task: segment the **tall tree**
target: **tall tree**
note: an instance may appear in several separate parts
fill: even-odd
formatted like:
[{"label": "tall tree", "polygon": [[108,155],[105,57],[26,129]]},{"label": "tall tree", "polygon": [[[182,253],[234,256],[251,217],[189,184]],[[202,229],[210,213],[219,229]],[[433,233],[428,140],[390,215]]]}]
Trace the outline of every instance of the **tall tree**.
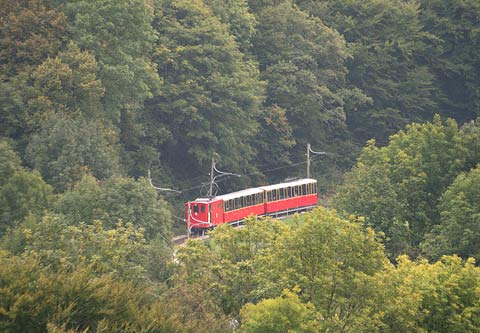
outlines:
[{"label": "tall tree", "polygon": [[341,210],[365,216],[367,225],[385,233],[387,248],[392,259],[402,253],[412,251],[411,254],[418,255],[418,246],[427,232],[441,220],[437,205],[439,198],[460,172],[470,170],[480,159],[477,145],[471,145],[480,138],[477,124],[466,126],[460,129],[454,120],[450,119],[444,122],[437,115],[432,123],[408,125],[406,130],[391,136],[389,145],[381,148],[375,146],[375,141],[370,141],[362,152],[356,165],[345,178],[345,182],[334,198],[334,205]]},{"label": "tall tree", "polygon": [[440,224],[434,227],[430,234],[426,235],[426,241],[422,244],[422,248],[431,258],[437,258],[445,254],[457,254],[464,258],[472,257],[480,261],[480,244],[478,240],[480,237],[480,165],[476,165],[478,166],[467,173],[461,173],[448,188],[439,200]]},{"label": "tall tree", "polygon": [[40,172],[47,182],[51,183],[58,190],[63,190],[73,185],[81,179],[86,173],[90,172],[100,180],[120,173],[117,140],[116,134],[94,119],[88,120],[81,116],[59,113],[51,115],[41,122],[41,129],[32,136],[27,151],[27,155],[32,165]]},{"label": "tall tree", "polygon": [[61,48],[64,41],[67,24],[67,18],[61,10],[50,8],[44,0],[23,0],[17,1],[1,0],[0,4],[2,11],[0,14],[0,78],[3,80],[22,72],[27,71],[32,67],[38,65],[48,57],[54,57]]},{"label": "tall tree", "polygon": [[32,72],[31,77],[32,87],[25,94],[29,109],[30,117],[24,120],[34,131],[44,118],[56,113],[79,114],[91,119],[106,123],[101,101],[105,91],[99,79],[99,68],[94,56],[86,51],[81,51],[75,43],[70,42],[65,50],[59,53],[57,57],[47,59]]},{"label": "tall tree", "polygon": [[480,116],[480,56],[478,52],[480,45],[480,32],[479,28],[480,12],[480,4],[474,0],[461,1],[457,0],[442,1],[438,0],[421,0],[420,19],[424,26],[424,30],[436,37],[431,43],[430,48],[432,52],[425,60],[432,69],[436,76],[435,84],[441,89],[444,98],[438,103],[442,114],[457,119],[460,123]]},{"label": "tall tree", "polygon": [[156,45],[154,60],[164,81],[164,85],[159,95],[148,103],[147,114],[148,132],[152,134],[152,141],[165,152],[164,158],[177,173],[187,172],[192,175],[200,169],[207,169],[207,165],[214,156],[226,166],[237,168],[250,160],[254,153],[250,143],[257,129],[256,121],[262,96],[263,88],[258,79],[258,72],[254,64],[246,60],[240,51],[238,45],[226,26],[200,1],[161,1],[158,7],[154,26],[160,37]]},{"label": "tall tree", "polygon": [[241,310],[242,323],[240,333],[260,333],[264,332],[277,333],[291,332],[302,333],[309,333],[318,332],[319,326],[315,318],[314,306],[310,303],[304,304],[297,295],[289,291],[284,291],[283,297],[272,299],[267,299],[257,304],[248,304]]},{"label": "tall tree", "polygon": [[42,216],[45,210],[50,208],[54,200],[51,186],[45,183],[41,176],[36,172],[31,172],[23,168],[17,155],[6,141],[0,139],[0,237],[9,228],[14,227],[23,221],[27,216]]},{"label": "tall tree", "polygon": [[103,99],[106,110],[113,121],[119,123],[121,110],[135,110],[142,106],[144,100],[152,96],[152,92],[158,87],[159,79],[155,71],[155,67],[150,61],[151,52],[156,35],[152,27],[153,15],[153,2],[145,0],[122,1],[102,0],[93,1],[74,1],[60,2],[65,4],[64,10],[69,19],[70,25],[69,30],[72,34],[74,40],[80,48],[94,54],[100,67],[100,79],[105,87],[105,94]]},{"label": "tall tree", "polygon": [[257,23],[254,15],[250,11],[247,0],[204,0],[204,2],[220,20],[224,24],[228,26],[230,34],[234,36],[242,52],[245,53],[249,52],[252,45],[252,39],[255,33]]},{"label": "tall tree", "polygon": [[269,108],[275,105],[284,109],[296,143],[295,149],[297,159],[308,142],[323,149],[340,150],[339,143],[349,141],[345,131],[345,103],[365,103],[364,96],[359,90],[353,90],[345,87],[346,62],[351,56],[344,39],[338,32],[324,25],[322,21],[301,10],[289,0],[251,4],[258,21],[257,32],[254,38],[252,51],[260,64],[261,78],[268,82],[266,104]]},{"label": "tall tree", "polygon": [[105,229],[114,228],[118,222],[131,223],[137,228],[143,228],[146,240],[151,240],[158,237],[164,244],[169,245],[171,234],[171,224],[170,207],[156,192],[144,178],[137,180],[129,178],[114,177],[100,182],[91,175],[87,175],[71,189],[65,192],[59,199],[55,206],[55,211],[64,215],[67,223],[71,225],[77,225],[83,223],[92,224],[96,221],[102,221]]},{"label": "tall tree", "polygon": [[435,110],[438,92],[433,82],[435,78],[429,67],[422,61],[431,52],[427,42],[435,37],[425,32],[419,16],[420,7],[418,1],[403,1],[395,0],[379,1],[373,0],[363,1],[337,0],[317,2],[298,0],[298,4],[310,13],[322,19],[326,25],[339,31],[345,37],[353,56],[348,65],[349,72],[347,78],[349,84],[360,89],[372,99],[374,104],[347,110],[347,120],[350,128],[361,141],[374,138],[381,143],[385,143],[389,135],[402,128],[409,122],[429,119]]}]

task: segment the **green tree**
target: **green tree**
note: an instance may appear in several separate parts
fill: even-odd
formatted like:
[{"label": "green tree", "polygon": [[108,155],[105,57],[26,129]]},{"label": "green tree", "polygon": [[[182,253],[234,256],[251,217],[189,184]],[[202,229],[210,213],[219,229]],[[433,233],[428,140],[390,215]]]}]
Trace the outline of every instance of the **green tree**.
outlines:
[{"label": "green tree", "polygon": [[66,50],[59,53],[57,57],[47,59],[31,73],[32,87],[27,93],[28,106],[31,119],[26,119],[26,122],[32,123],[33,128],[50,114],[60,112],[73,114],[77,113],[93,119],[100,121],[105,118],[101,102],[105,90],[98,78],[98,66],[94,56],[86,51],[81,51],[76,44],[70,42]]},{"label": "green tree", "polygon": [[464,258],[473,257],[477,260],[480,260],[480,245],[478,241],[480,237],[480,165],[468,172],[459,174],[439,200],[440,224],[434,227],[431,233],[427,234],[425,242],[422,244],[422,248],[430,257],[437,258],[444,254],[457,254]]},{"label": "green tree", "polygon": [[[266,299],[274,299],[258,308],[268,307],[265,311],[275,312],[275,307],[295,311],[311,302],[322,321],[317,324],[323,329],[337,331],[342,327],[346,327],[353,332],[363,322],[367,322],[370,308],[375,299],[374,274],[383,269],[386,259],[373,231],[368,228],[365,232],[361,222],[352,220],[348,221],[338,217],[334,211],[321,209],[297,218],[290,227],[273,220],[248,220],[243,228],[237,229],[227,226],[218,227],[211,234],[208,242],[191,241],[177,252],[178,266],[174,281],[204,285],[225,314],[238,318],[241,309],[248,303],[258,303]],[[298,287],[302,291],[298,294],[301,300],[300,304],[279,298],[283,289],[294,290]],[[275,317],[274,313],[264,322],[256,319],[256,310],[252,310],[252,319],[255,325],[270,325]],[[316,318],[305,315],[312,320]]]},{"label": "green tree", "polygon": [[16,153],[12,148],[8,141],[1,139],[0,142],[0,185],[5,184],[17,170],[21,169],[21,161],[19,157]]},{"label": "green tree", "polygon": [[363,229],[362,219],[355,220],[354,217],[348,220],[338,217],[335,211],[319,208],[308,214],[302,215],[303,223],[291,232],[282,234],[276,244],[270,250],[266,259],[261,276],[271,282],[265,286],[276,289],[300,287],[301,293],[301,299],[305,302],[311,302],[323,319],[319,324],[322,330],[355,332],[359,322],[367,322],[369,317],[368,311],[374,301],[375,287],[372,281],[374,274],[384,269],[386,261],[383,248],[372,229]]},{"label": "green tree", "polygon": [[155,189],[151,187],[146,179],[134,180],[130,178],[118,178],[114,177],[107,180],[103,185],[103,190],[98,202],[100,209],[100,220],[104,221],[106,225],[112,227],[120,220],[134,224],[135,226],[144,230],[145,237],[149,240],[159,236],[165,243],[169,243],[171,236],[171,227],[172,219],[169,206],[166,201],[157,194]]},{"label": "green tree", "polygon": [[435,86],[435,76],[424,59],[431,56],[429,41],[436,38],[424,30],[423,24],[420,18],[420,6],[418,1],[399,1],[395,0],[381,1],[353,1],[349,0],[319,1],[315,2],[298,0],[299,6],[323,20],[327,26],[335,29],[343,35],[348,44],[353,56],[349,62],[347,80],[348,84],[361,90],[372,99],[373,104],[346,110],[349,127],[362,142],[373,137],[382,143],[386,142],[390,134],[402,128],[407,123],[429,119],[436,107],[439,93]]},{"label": "green tree", "polygon": [[95,276],[90,267],[79,267],[73,270],[50,271],[41,266],[37,260],[30,257],[15,257],[0,251],[0,311],[1,315],[0,330],[7,333],[20,332],[42,333],[47,332],[84,332],[97,331],[120,332],[145,332],[149,331],[174,332],[194,332],[183,330],[180,322],[166,301],[160,302],[152,289],[145,284],[140,285],[129,282],[116,280],[113,275]]},{"label": "green tree", "polygon": [[73,271],[89,265],[92,273],[98,276],[109,274],[115,277],[115,279],[141,281],[145,279],[145,270],[142,264],[143,256],[146,249],[146,244],[142,230],[136,228],[131,224],[118,223],[115,228],[107,229],[103,227],[101,222],[97,221],[92,225],[81,224],[77,226],[69,226],[61,215],[47,214],[41,219],[29,218],[22,224],[18,226],[17,238],[16,242],[22,244],[14,249],[7,241],[4,247],[9,250],[15,249],[19,255],[36,258],[39,264],[51,271],[58,272],[64,270]]},{"label": "green tree", "polygon": [[347,72],[345,65],[347,59],[351,56],[343,38],[340,34],[324,25],[320,19],[313,17],[302,11],[290,1],[281,1],[258,7],[255,13],[258,21],[257,32],[254,39],[253,52],[256,56],[260,65],[262,79],[268,82],[266,106],[276,105],[286,110],[286,116],[291,127],[297,145],[304,147],[307,142],[324,146],[345,127],[344,97],[349,96],[341,90],[347,90],[344,85],[344,79]]},{"label": "green tree", "polygon": [[28,0],[14,1],[2,0],[0,4],[2,11],[0,15],[0,76],[3,80],[10,76],[13,76],[23,71],[28,71],[33,67],[43,62],[46,58],[55,56],[63,44],[67,22],[66,17],[62,11],[48,6],[45,0]]},{"label": "green tree", "polygon": [[232,1],[218,0],[205,0],[204,2],[216,16],[218,16],[221,22],[229,27],[230,34],[234,36],[240,48],[243,53],[248,53],[252,45],[252,39],[255,33],[257,23],[254,15],[250,11],[247,0],[236,0]]},{"label": "green tree", "polygon": [[45,183],[40,175],[36,172],[30,172],[23,170],[19,170],[4,184],[0,188],[0,235],[3,234],[8,227],[13,227],[29,215],[38,216],[42,216],[45,210],[50,208],[54,199],[51,186]]},{"label": "green tree", "polygon": [[480,16],[480,4],[473,0],[462,1],[454,0],[443,1],[437,0],[420,0],[420,19],[424,26],[424,30],[435,36],[429,46],[431,52],[426,60],[436,75],[435,84],[440,88],[444,98],[438,102],[442,115],[454,118],[461,123],[480,116],[480,92],[478,88],[480,84],[479,77],[480,57],[477,51],[480,45],[480,37],[478,23]]},{"label": "green tree", "polygon": [[247,166],[254,153],[251,144],[258,127],[256,121],[263,93],[263,87],[258,78],[258,71],[254,63],[246,59],[240,51],[234,37],[229,34],[228,27],[224,24],[200,1],[163,1],[158,6],[154,27],[160,36],[155,49],[154,60],[158,67],[158,73],[165,81],[160,93],[147,104],[147,131],[152,134],[150,139],[156,147],[165,152],[162,159],[178,174],[194,174],[207,166],[213,155],[227,167]]},{"label": "green tree", "polygon": [[264,295],[265,287],[265,280],[261,280],[258,275],[259,267],[264,264],[261,253],[270,247],[281,233],[288,232],[287,228],[277,221],[271,220],[258,220],[251,218],[245,222],[245,227],[240,229],[225,225],[217,227],[210,235],[211,241],[207,244],[196,241],[187,242],[186,246],[178,249],[177,256],[179,263],[174,279],[178,283],[198,284],[208,286],[207,290],[225,314],[237,317],[241,308],[248,302],[255,303],[261,300]]},{"label": "green tree", "polygon": [[49,209],[53,203],[54,199],[51,186],[45,183],[41,176],[36,172],[32,172],[28,171],[21,166],[19,157],[5,140],[0,140],[0,236],[4,234],[9,227],[14,227],[29,215],[38,216],[43,215],[44,210]]},{"label": "green tree", "polygon": [[150,58],[153,45],[156,39],[156,35],[152,27],[154,9],[151,1],[140,0],[128,1],[95,0],[97,1],[53,1],[57,3],[65,3],[64,10],[69,20],[69,30],[72,34],[74,40],[80,48],[96,56],[99,66],[99,77],[105,88],[105,93],[103,100],[108,116],[117,123],[120,121],[120,110],[135,110],[141,107],[145,99],[152,96],[152,91],[158,88],[159,80],[155,70],[155,66],[150,62]]},{"label": "green tree", "polygon": [[438,200],[457,175],[462,171],[469,170],[472,166],[473,159],[479,159],[477,150],[472,143],[478,142],[479,134],[476,124],[459,129],[455,121],[449,120],[443,122],[437,115],[432,123],[408,125],[406,131],[401,131],[391,137],[388,146],[380,148],[372,141],[365,147],[356,165],[346,177],[345,183],[339,190],[333,201],[335,206],[341,210],[364,216],[367,224],[376,230],[386,233],[388,250],[391,260],[401,253],[410,252],[414,255],[418,254],[418,246],[426,233],[430,232],[433,226],[440,222],[440,216],[437,206]]},{"label": "green tree", "polygon": [[480,304],[478,296],[478,288],[480,281],[480,270],[475,266],[473,258],[463,262],[459,257],[443,257],[441,261],[431,264],[425,261],[413,262],[405,256],[400,256],[396,267],[392,265],[376,275],[378,297],[372,309],[372,316],[380,320],[378,325],[372,332],[462,332],[479,332],[479,322]]},{"label": "green tree", "polygon": [[41,129],[33,135],[27,148],[27,156],[32,165],[39,170],[43,177],[58,190],[64,190],[79,181],[85,174],[90,172],[99,179],[104,179],[120,172],[117,138],[116,134],[96,120],[87,120],[82,116],[60,113],[51,115],[41,123]]},{"label": "green tree", "polygon": [[81,223],[92,224],[97,220],[102,221],[105,228],[109,229],[115,227],[119,221],[132,224],[136,227],[144,229],[145,237],[149,240],[159,237],[165,244],[169,244],[171,235],[171,219],[170,208],[166,201],[160,197],[145,179],[136,180],[129,178],[111,177],[100,184],[92,175],[86,175],[74,188],[65,192],[59,199],[56,205],[56,212],[64,215],[67,222],[72,225],[77,225]]},{"label": "green tree", "polygon": [[315,319],[314,306],[310,303],[304,304],[295,293],[285,290],[282,297],[264,300],[257,304],[248,304],[242,309],[241,314],[242,321],[240,332],[245,333],[260,333],[264,332],[279,333],[297,333],[318,332],[319,325]]},{"label": "green tree", "polygon": [[[255,146],[257,150],[257,156],[255,159],[256,165],[261,169],[271,168],[275,166],[279,168],[291,164],[291,154],[290,150],[295,146],[295,139],[293,135],[292,130],[286,115],[286,110],[276,104],[266,108],[259,120],[260,129],[256,137],[256,142]],[[280,175],[282,180],[291,175],[291,168],[286,168],[281,171],[274,174]],[[268,175],[270,180],[272,175]]]}]

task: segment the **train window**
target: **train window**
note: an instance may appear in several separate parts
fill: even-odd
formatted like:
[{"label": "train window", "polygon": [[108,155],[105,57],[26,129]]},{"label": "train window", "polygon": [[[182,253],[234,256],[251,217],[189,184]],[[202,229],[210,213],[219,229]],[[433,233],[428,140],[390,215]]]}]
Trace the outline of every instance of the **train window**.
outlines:
[{"label": "train window", "polygon": [[298,186],[295,186],[293,187],[294,191],[294,195],[295,197],[298,196]]},{"label": "train window", "polygon": [[302,184],[302,195],[306,195],[307,193],[307,187],[305,183],[303,186]]},{"label": "train window", "polygon": [[194,213],[198,213],[199,209],[198,211],[198,206],[196,205],[194,205],[194,210],[193,208],[194,212]]},{"label": "train window", "polygon": [[205,211],[205,206],[200,206],[200,209],[203,214]]},{"label": "train window", "polygon": [[276,190],[272,190],[272,200],[275,201],[277,200],[277,191]]}]

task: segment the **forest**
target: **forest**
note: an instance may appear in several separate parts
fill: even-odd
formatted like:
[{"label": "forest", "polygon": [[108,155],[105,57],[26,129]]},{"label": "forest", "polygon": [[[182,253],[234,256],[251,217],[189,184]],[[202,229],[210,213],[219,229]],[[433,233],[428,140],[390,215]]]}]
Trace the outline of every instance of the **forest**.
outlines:
[{"label": "forest", "polygon": [[[0,332],[66,333],[111,332],[213,333],[402,332],[480,332],[480,17],[480,1],[473,0],[0,0],[0,259]],[[218,194],[305,176],[307,143],[319,153],[311,158],[311,177],[318,180],[320,207],[287,221],[249,218],[239,230],[226,225],[215,228],[206,241],[190,240],[182,247],[173,246],[172,236],[184,232],[183,203],[207,194],[211,159],[215,159],[218,168],[238,176],[221,178],[214,189]],[[152,185],[176,191],[159,191]]]}]

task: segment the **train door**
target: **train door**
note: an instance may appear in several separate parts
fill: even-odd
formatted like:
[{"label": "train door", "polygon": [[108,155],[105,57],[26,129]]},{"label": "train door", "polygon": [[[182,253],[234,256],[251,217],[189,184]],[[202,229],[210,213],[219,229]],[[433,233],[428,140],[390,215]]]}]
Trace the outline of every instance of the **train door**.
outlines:
[{"label": "train door", "polygon": [[213,225],[217,225],[223,223],[223,217],[224,219],[223,212],[223,201],[221,200],[217,200],[219,201],[212,202],[209,204],[210,208],[210,220]]}]

